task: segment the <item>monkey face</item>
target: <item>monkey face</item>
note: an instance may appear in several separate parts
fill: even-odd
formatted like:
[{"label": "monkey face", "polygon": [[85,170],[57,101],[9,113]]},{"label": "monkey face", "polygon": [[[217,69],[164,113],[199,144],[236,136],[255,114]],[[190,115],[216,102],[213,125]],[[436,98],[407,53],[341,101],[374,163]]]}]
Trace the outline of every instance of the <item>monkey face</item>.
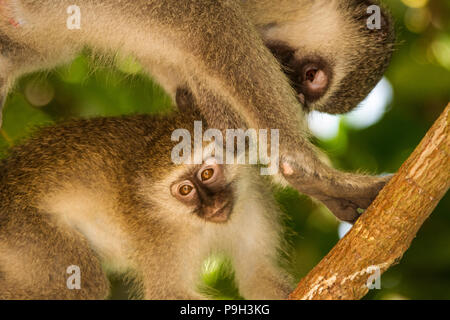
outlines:
[{"label": "monkey face", "polygon": [[284,20],[268,24],[261,32],[266,45],[280,63],[292,86],[297,93],[297,97],[307,111],[315,110],[335,114],[347,112],[354,108],[373,88],[381,78],[389,62],[395,41],[393,26],[388,12],[381,7],[378,18],[380,22],[379,29],[369,29],[368,23],[372,14],[367,11],[371,5],[377,5],[378,1],[366,0],[329,1],[322,0],[313,2],[302,10],[290,14],[288,21]]},{"label": "monkey face", "polygon": [[230,216],[233,208],[233,198],[232,185],[226,181],[223,166],[218,164],[214,161],[210,161],[198,169],[194,170],[183,177],[181,181],[174,182],[171,186],[171,195],[184,204],[192,208],[194,214],[201,218],[211,222],[222,223],[226,222]]}]

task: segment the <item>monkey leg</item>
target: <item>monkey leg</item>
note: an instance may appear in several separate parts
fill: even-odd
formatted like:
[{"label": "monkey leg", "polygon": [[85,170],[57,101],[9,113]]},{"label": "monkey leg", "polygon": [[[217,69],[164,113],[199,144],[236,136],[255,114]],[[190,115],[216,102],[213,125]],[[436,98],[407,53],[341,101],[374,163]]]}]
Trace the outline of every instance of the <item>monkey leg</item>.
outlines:
[{"label": "monkey leg", "polygon": [[[39,52],[38,57],[45,57],[43,64],[39,63],[32,68],[43,68],[70,57],[73,52],[85,45],[102,50],[122,51],[136,55],[147,70],[152,73],[153,61],[161,61],[172,70],[179,71],[180,78],[178,84],[171,77],[169,90],[180,84],[189,86],[209,127],[219,129],[234,128],[243,124],[248,128],[261,129],[279,129],[282,135],[281,144],[281,155],[286,158],[294,152],[291,165],[284,172],[293,172],[284,176],[298,190],[321,200],[340,218],[351,221],[357,217],[356,207],[365,208],[373,199],[383,183],[380,179],[340,173],[321,164],[307,138],[304,113],[294,91],[276,59],[265,46],[260,36],[236,1],[208,1],[202,0],[180,1],[96,1],[80,0],[78,5],[82,11],[82,33],[64,27],[67,18],[67,8],[73,4],[70,0],[13,0],[27,24],[18,27],[12,26],[5,21],[0,24],[0,30],[7,33],[8,37]],[[121,30],[121,32],[99,32],[99,30]],[[156,74],[165,72],[154,70]]]},{"label": "monkey leg", "polygon": [[[311,196],[323,202],[339,219],[352,222],[359,216],[358,208],[364,209],[369,206],[388,179],[357,174],[344,173],[333,169],[321,162],[314,148],[307,138],[305,118],[290,86],[273,57],[258,39],[254,38],[253,32],[241,18],[239,10],[228,10],[226,14],[219,3],[217,7],[209,9],[223,12],[224,21],[233,21],[232,25],[227,26],[229,33],[224,34],[220,26],[212,24],[208,28],[208,33],[202,32],[202,24],[191,26],[190,32],[183,37],[189,44],[180,44],[185,51],[187,47],[202,65],[199,69],[207,70],[203,75],[194,70],[189,74],[195,75],[188,79],[188,84],[199,109],[211,128],[224,129],[240,126],[257,129],[280,129],[280,153],[282,158],[281,165],[283,175],[290,184],[301,192]],[[214,42],[219,40],[218,48],[230,42],[229,34],[242,35],[242,43],[247,44],[242,48],[241,43],[231,44],[233,52],[225,56],[218,53]],[[179,105],[184,106],[190,98],[188,94],[177,101],[182,101]],[[194,67],[200,67],[193,62]],[[214,87],[217,82],[220,86]]]},{"label": "monkey leg", "polygon": [[[289,183],[299,191],[323,202],[338,219],[352,223],[360,216],[360,209],[366,209],[377,195],[380,190],[389,180],[390,176],[382,177],[342,172],[329,167],[320,161],[314,148],[305,139],[297,153],[292,151],[288,152],[281,151],[281,172]],[[189,89],[181,87],[176,90],[176,100],[178,108],[185,113],[195,111],[206,117],[214,111],[218,116],[218,111],[214,109],[208,111],[204,110],[199,111],[199,105]],[[237,128],[245,126],[244,120],[238,118],[238,114],[233,112],[231,108],[217,108],[224,113],[218,117],[223,120],[219,128],[223,129],[230,128]],[[226,102],[212,92],[208,92],[203,88],[202,100],[203,104],[223,106]]]},{"label": "monkey leg", "polygon": [[[207,298],[198,292],[198,286],[201,281],[200,275],[204,254],[200,254],[199,250],[188,250],[191,246],[186,244],[190,242],[189,238],[184,240],[177,239],[167,244],[167,237],[159,239],[150,239],[142,241],[142,237],[137,243],[135,251],[138,254],[133,258],[135,267],[136,277],[142,285],[143,298],[147,300],[203,300]],[[192,248],[199,245],[195,243],[192,243]],[[151,247],[147,243],[152,243]]]},{"label": "monkey leg", "polygon": [[[247,266],[236,267],[236,279],[240,294],[247,300],[286,300],[293,287],[290,282],[289,277],[283,270],[276,268],[271,264],[259,265],[261,264],[254,264],[247,258],[244,262]],[[249,259],[252,260],[254,256]]]},{"label": "monkey leg", "polygon": [[28,208],[24,210],[3,211],[0,227],[0,299],[103,299],[107,297],[109,290],[109,285],[106,277],[102,270],[99,260],[95,255],[84,238],[78,232],[74,232],[52,222],[48,216],[35,209]]},{"label": "monkey leg", "polygon": [[[360,209],[366,209],[377,195],[380,190],[389,180],[390,176],[382,177],[342,172],[329,167],[320,161],[314,148],[305,139],[297,153],[292,151],[288,152],[281,151],[281,172],[289,183],[299,191],[323,202],[338,219],[352,223],[360,216]],[[236,113],[232,112],[232,108],[221,108],[199,111],[199,105],[189,89],[181,87],[176,90],[176,100],[178,108],[185,113],[195,111],[208,118],[213,111],[218,115],[218,110],[224,113],[218,117],[223,120],[219,128],[223,129],[230,128],[237,128],[245,126],[244,120]],[[212,92],[208,92],[203,88],[202,100],[203,104],[223,106],[226,102]]]},{"label": "monkey leg", "polygon": [[[234,249],[231,253],[232,257],[232,262],[235,272],[235,278],[241,296],[249,300],[257,300],[261,299],[268,300],[276,300],[287,299],[288,295],[293,289],[293,281],[283,268],[279,266],[279,257],[277,253],[278,246],[271,243],[272,239],[268,235],[266,239],[260,238],[254,242],[248,243],[244,240],[237,242]],[[273,232],[269,227],[279,228],[272,223],[263,227],[267,230],[264,234],[269,235]],[[250,229],[247,233],[247,238],[255,238],[259,235],[252,234]],[[239,239],[244,239],[244,235],[236,237]]]}]

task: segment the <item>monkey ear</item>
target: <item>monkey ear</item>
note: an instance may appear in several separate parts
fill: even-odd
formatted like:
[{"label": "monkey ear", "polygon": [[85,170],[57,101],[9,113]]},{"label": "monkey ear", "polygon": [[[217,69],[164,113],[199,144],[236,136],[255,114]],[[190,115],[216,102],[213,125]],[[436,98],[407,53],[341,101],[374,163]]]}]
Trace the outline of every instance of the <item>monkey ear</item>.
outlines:
[{"label": "monkey ear", "polygon": [[176,104],[181,113],[191,112],[195,104],[194,102],[194,98],[192,93],[188,88],[184,87],[179,87],[181,88],[177,88],[176,95]]},{"label": "monkey ear", "polygon": [[176,103],[177,107],[183,116],[193,117],[196,120],[200,120],[206,122],[200,110],[197,105],[195,98],[192,92],[189,88],[185,87],[179,87],[176,91]]}]

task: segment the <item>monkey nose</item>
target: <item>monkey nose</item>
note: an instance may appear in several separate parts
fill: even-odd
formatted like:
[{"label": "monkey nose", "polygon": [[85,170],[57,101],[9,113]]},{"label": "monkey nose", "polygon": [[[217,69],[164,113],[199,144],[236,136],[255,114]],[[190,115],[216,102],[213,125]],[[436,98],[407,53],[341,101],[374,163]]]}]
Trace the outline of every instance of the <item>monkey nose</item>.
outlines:
[{"label": "monkey nose", "polygon": [[229,216],[231,212],[231,204],[228,202],[220,206],[212,206],[204,207],[203,210],[203,218],[208,221],[217,222],[219,222],[218,223],[227,221]]}]

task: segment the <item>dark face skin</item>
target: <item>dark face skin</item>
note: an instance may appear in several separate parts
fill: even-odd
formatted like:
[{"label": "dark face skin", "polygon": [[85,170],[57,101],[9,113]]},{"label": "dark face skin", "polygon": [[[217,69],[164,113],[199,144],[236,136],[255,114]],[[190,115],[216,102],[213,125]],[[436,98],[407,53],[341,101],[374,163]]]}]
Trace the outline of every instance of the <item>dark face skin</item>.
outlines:
[{"label": "dark face skin", "polygon": [[326,60],[317,56],[313,56],[301,59],[297,59],[295,56],[295,50],[284,43],[279,42],[277,43],[266,43],[267,46],[284,67],[284,71],[290,80],[293,87],[296,91],[298,100],[308,109],[308,105],[321,98],[326,92],[333,77],[332,68]]},{"label": "dark face skin", "polygon": [[232,186],[226,182],[223,170],[223,166],[215,163],[205,164],[200,168],[187,175],[180,181],[173,183],[171,187],[171,194],[177,199],[186,205],[193,208],[193,213],[209,222],[223,223],[228,220],[233,208],[233,194]]}]

